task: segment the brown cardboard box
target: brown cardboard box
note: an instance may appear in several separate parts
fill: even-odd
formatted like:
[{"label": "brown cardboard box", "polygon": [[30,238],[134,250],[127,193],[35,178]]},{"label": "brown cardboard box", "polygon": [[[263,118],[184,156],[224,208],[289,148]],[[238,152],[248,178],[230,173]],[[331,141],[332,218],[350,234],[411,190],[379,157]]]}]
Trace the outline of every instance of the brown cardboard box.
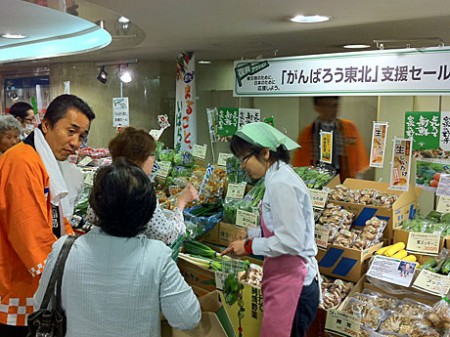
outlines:
[{"label": "brown cardboard box", "polygon": [[196,240],[207,243],[218,244],[219,244],[219,223],[216,223],[213,228],[209,231],[198,238]]},{"label": "brown cardboard box", "polygon": [[232,242],[238,240],[246,239],[248,236],[247,229],[245,228],[223,222],[219,222],[219,245],[226,246],[227,246]]},{"label": "brown cardboard box", "polygon": [[[421,191],[420,189],[411,185],[408,192],[404,192],[400,191],[390,190],[388,183],[370,181],[354,179],[345,179],[343,185],[351,189],[373,189],[382,192],[398,195],[398,199],[393,203],[392,208],[388,208],[376,206],[357,204],[349,202],[337,201],[331,201],[334,203],[342,206],[347,210],[353,212],[355,215],[353,223],[353,227],[363,227],[366,221],[375,216],[388,222],[384,232],[384,236],[390,244],[393,241],[394,229],[398,228],[401,222],[409,218],[411,214],[414,215],[417,207],[417,199]],[[326,187],[333,188],[339,183],[339,180],[333,179]]]},{"label": "brown cardboard box", "polygon": [[170,327],[165,319],[161,321],[162,337],[234,337],[236,336],[234,332],[229,318],[226,313],[225,309],[219,301],[219,296],[217,291],[208,293],[207,295],[198,298],[202,309],[202,317],[198,326],[191,330],[183,331]]},{"label": "brown cardboard box", "polygon": [[382,247],[383,243],[379,243],[363,251],[357,249],[344,247],[337,245],[328,245],[327,250],[319,249],[318,253],[316,256],[319,266],[321,274],[332,277],[354,282],[357,282],[366,271],[368,266],[368,261],[375,251]]}]

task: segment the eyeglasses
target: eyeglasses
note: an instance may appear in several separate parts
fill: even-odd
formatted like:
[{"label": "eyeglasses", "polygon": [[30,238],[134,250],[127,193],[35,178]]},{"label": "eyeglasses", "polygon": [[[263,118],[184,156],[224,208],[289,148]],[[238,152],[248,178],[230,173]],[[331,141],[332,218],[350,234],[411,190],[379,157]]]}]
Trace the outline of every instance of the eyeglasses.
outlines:
[{"label": "eyeglasses", "polygon": [[254,153],[251,153],[247,155],[240,159],[239,160],[240,164],[243,165],[247,162],[248,159],[254,155]]},{"label": "eyeglasses", "polygon": [[24,121],[29,123],[33,123],[34,121],[34,117],[29,117],[27,118],[23,118]]}]

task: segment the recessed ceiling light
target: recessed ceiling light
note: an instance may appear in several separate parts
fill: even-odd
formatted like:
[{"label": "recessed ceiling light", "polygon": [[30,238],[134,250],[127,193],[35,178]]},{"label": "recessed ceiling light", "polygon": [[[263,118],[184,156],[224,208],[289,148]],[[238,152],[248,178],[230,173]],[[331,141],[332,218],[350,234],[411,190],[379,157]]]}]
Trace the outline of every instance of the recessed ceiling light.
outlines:
[{"label": "recessed ceiling light", "polygon": [[316,15],[298,15],[294,17],[289,20],[296,23],[317,23],[329,21],[332,18],[328,16]]},{"label": "recessed ceiling light", "polygon": [[9,39],[23,39],[27,37],[28,36],[20,34],[16,34],[4,33],[6,34],[1,34],[1,37]]},{"label": "recessed ceiling light", "polygon": [[130,21],[131,20],[126,17],[122,16],[121,15],[118,19],[118,22],[123,23],[129,23]]},{"label": "recessed ceiling light", "polygon": [[211,61],[205,60],[200,60],[199,59],[198,64],[211,64]]},{"label": "recessed ceiling light", "polygon": [[344,45],[343,48],[350,49],[364,49],[372,47],[370,45],[362,44],[350,44],[348,45]]}]

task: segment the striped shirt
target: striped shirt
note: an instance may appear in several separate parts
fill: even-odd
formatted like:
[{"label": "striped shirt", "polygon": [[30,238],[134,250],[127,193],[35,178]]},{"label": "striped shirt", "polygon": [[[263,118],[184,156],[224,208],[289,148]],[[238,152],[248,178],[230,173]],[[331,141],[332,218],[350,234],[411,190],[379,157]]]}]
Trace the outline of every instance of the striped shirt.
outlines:
[{"label": "striped shirt", "polygon": [[[62,292],[62,303],[67,319],[67,330],[66,337],[95,337],[134,336],[161,337],[160,318],[162,313],[171,326],[181,329],[192,329],[198,324],[201,314],[199,303],[191,288],[184,280],[171,256],[171,250],[163,242],[142,237],[127,238],[111,236],[94,226],[92,230],[75,241],[66,263],[63,279]],[[34,304],[36,308],[40,306],[52,271],[65,237],[55,243],[44,270],[38,290],[34,297]]]}]

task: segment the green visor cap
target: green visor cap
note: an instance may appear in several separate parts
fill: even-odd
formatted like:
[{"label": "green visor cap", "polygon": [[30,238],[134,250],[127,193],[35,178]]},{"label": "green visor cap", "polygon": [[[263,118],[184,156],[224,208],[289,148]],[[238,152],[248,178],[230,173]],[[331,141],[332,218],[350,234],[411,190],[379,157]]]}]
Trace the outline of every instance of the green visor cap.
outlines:
[{"label": "green visor cap", "polygon": [[268,148],[272,151],[276,151],[279,146],[282,145],[289,151],[296,149],[301,147],[301,146],[281,132],[270,125],[266,123],[262,122],[253,122],[245,125],[239,130],[235,134],[235,136],[239,137],[253,145],[259,146],[264,148]]}]

